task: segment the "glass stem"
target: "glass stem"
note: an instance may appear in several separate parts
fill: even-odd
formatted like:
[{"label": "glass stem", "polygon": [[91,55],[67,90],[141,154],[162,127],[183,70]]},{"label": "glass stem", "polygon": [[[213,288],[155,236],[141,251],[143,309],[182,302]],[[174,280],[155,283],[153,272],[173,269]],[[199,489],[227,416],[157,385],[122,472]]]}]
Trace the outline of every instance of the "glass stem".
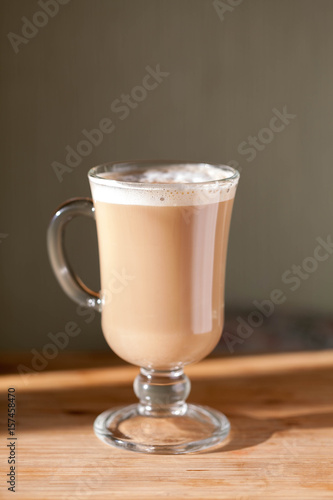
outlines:
[{"label": "glass stem", "polygon": [[185,401],[189,394],[191,386],[190,381],[184,373],[182,369],[178,369],[169,371],[159,371],[141,368],[140,373],[135,379],[134,384],[134,391],[140,402],[138,410],[141,415],[156,417],[165,417],[173,415],[182,415],[186,413],[187,405]]}]

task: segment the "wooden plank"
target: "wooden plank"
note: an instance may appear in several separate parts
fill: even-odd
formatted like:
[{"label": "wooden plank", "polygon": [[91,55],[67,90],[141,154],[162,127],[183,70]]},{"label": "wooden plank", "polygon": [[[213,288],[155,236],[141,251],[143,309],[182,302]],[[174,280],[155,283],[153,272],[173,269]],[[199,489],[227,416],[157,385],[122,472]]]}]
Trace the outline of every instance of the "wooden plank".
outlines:
[{"label": "wooden plank", "polygon": [[[17,396],[17,439],[18,474],[16,499],[153,499],[157,498],[230,499],[301,499],[333,498],[333,351],[324,352],[211,359],[190,367],[186,370],[192,381],[192,391],[188,401],[211,406],[226,413],[231,421],[232,433],[225,446],[214,452],[177,456],[155,456],[131,453],[106,446],[95,437],[92,427],[95,416],[107,408],[136,401],[131,386],[138,369],[124,365],[105,367],[105,355],[89,354],[89,368],[85,368],[85,354],[71,354],[73,370],[69,369],[68,358],[59,355],[50,367],[57,369],[30,376],[27,381],[17,374],[3,375],[0,379],[1,401],[1,416],[7,415],[7,388],[14,385]],[[13,498],[13,493],[7,491],[3,478],[8,471],[7,456],[4,444],[7,436],[5,426],[2,433],[1,461],[2,481],[0,488],[0,498]]]}]

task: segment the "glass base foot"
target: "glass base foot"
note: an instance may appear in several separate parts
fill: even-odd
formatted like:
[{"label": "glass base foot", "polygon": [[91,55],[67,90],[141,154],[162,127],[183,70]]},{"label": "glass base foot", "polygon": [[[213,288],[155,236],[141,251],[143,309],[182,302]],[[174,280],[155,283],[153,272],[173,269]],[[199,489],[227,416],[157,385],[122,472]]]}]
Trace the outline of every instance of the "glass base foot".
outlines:
[{"label": "glass base foot", "polygon": [[152,416],[144,413],[140,404],[134,404],[129,406],[107,410],[97,417],[94,423],[95,434],[105,443],[120,448],[137,452],[157,454],[180,454],[204,450],[218,444],[228,436],[230,429],[230,424],[226,416],[219,412],[206,407],[189,404],[182,405],[182,411]]}]

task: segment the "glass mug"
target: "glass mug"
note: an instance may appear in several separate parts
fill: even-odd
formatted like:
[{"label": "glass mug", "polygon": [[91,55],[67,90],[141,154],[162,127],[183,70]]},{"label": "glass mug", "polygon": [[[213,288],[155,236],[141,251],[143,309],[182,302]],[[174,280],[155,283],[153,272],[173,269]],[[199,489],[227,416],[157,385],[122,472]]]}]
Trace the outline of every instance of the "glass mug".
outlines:
[{"label": "glass mug", "polygon": [[[140,367],[140,373],[135,379],[133,387],[140,403],[105,411],[95,420],[94,429],[97,436],[106,443],[125,449],[141,452],[164,454],[178,454],[206,449],[225,439],[230,429],[229,421],[223,414],[209,408],[185,403],[190,390],[190,381],[182,370],[185,365],[199,361],[211,352],[220,339],[224,321],[224,289],[227,246],[232,207],[240,173],[230,167],[212,164],[159,161],[140,161],[123,163],[108,163],[92,168],[88,174],[93,201],[87,198],[72,198],[57,209],[50,223],[47,236],[49,256],[54,273],[65,293],[80,305],[93,308],[101,312],[103,333],[111,349],[124,360]],[[64,245],[64,233],[68,222],[78,215],[86,215],[96,219],[100,264],[101,292],[95,292],[86,287],[72,270],[67,260]]]}]

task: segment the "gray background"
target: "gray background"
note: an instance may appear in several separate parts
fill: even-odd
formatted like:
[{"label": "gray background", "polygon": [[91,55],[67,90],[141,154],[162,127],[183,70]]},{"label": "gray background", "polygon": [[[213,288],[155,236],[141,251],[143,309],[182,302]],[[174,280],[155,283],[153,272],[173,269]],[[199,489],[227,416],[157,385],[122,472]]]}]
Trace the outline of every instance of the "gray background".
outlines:
[{"label": "gray background", "polygon": [[[50,215],[60,203],[70,197],[90,195],[86,174],[91,166],[105,161],[146,158],[179,158],[217,162],[237,161],[242,169],[230,239],[226,293],[228,309],[251,309],[253,300],[264,300],[274,288],[288,289],[281,281],[281,274],[313,253],[317,237],[325,238],[332,232],[333,80],[333,1],[327,0],[246,0],[219,16],[211,0],[71,0],[26,44],[21,44],[16,55],[7,37],[8,32],[21,34],[24,16],[31,20],[40,7],[35,0],[2,0],[0,4],[1,34],[1,196],[0,227],[2,348],[23,350],[38,349],[46,343],[48,333],[61,331],[68,321],[83,322],[76,314],[76,306],[63,293],[52,274],[46,253],[45,234]],[[278,311],[303,311],[328,314],[332,308],[332,286],[333,260],[331,256],[293,293],[288,292],[286,301]],[[68,247],[75,268],[90,287],[98,288],[97,242],[93,220],[73,222],[68,239]],[[83,139],[82,130],[95,128],[103,117],[110,117],[117,128],[59,183],[51,165],[55,161],[64,162],[66,145],[74,147]],[[109,109],[113,100],[140,84],[146,73],[145,67],[158,65],[170,75],[122,121]],[[250,163],[239,151],[239,145],[268,125],[275,108],[282,111],[284,105],[295,117]],[[91,324],[84,324],[83,333],[70,341],[69,349],[105,347],[97,316]]]}]

